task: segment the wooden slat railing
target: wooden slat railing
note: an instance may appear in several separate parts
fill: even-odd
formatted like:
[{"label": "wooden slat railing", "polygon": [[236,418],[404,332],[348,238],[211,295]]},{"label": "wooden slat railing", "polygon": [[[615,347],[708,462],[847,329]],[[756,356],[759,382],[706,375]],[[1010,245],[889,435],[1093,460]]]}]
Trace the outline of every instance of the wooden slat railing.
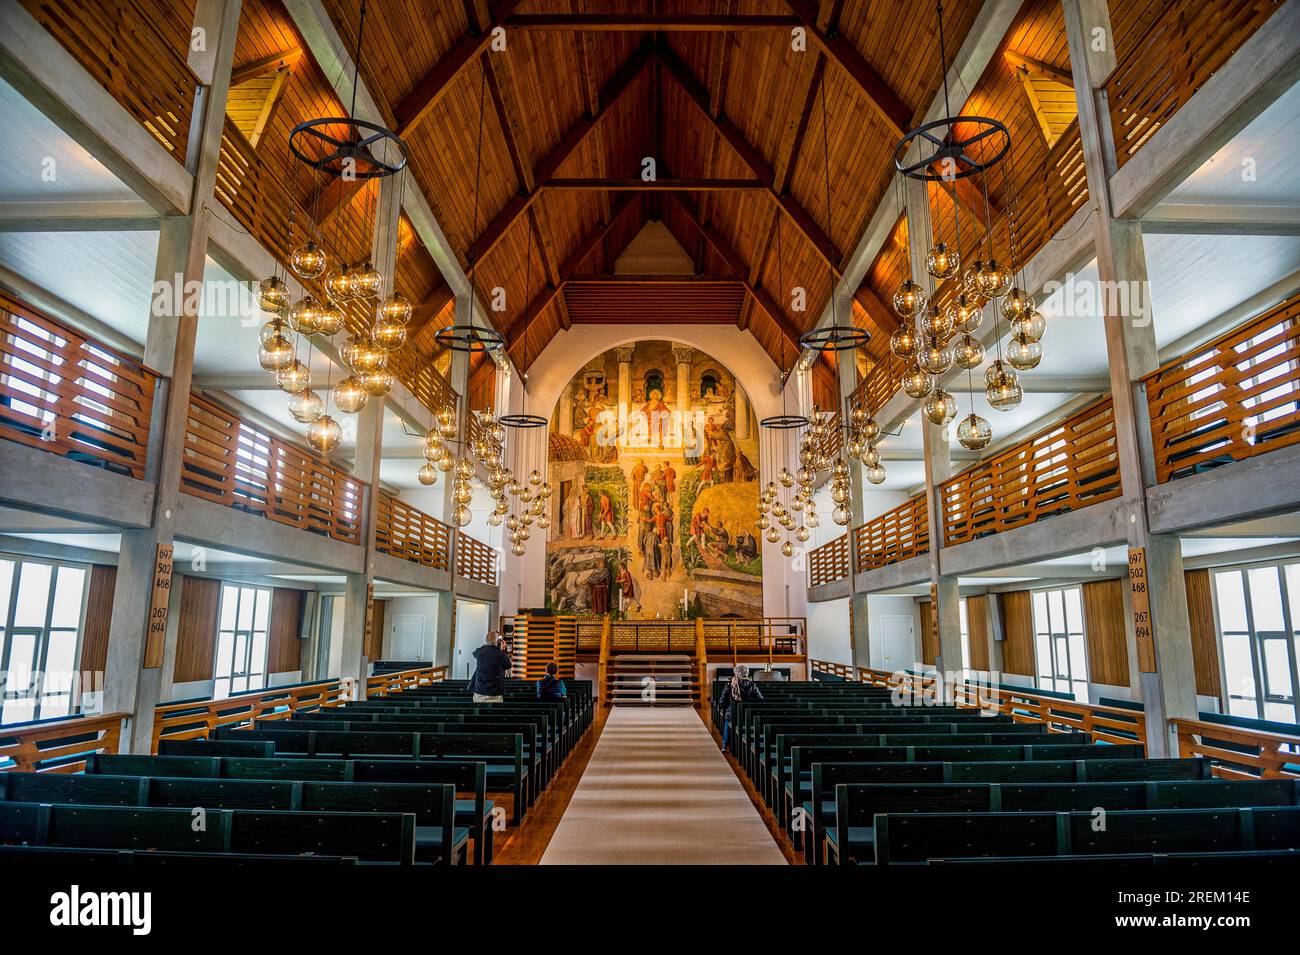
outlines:
[{"label": "wooden slat railing", "polygon": [[158,376],[135,361],[0,293],[0,437],[143,479]]},{"label": "wooden slat railing", "polygon": [[810,586],[817,586],[847,578],[849,574],[849,536],[847,532],[837,538],[812,550],[808,555],[807,560]]},{"label": "wooden slat railing", "polygon": [[1283,4],[1272,0],[1218,0],[1212,4],[1199,0],[1168,0],[1150,30],[1123,53],[1105,86],[1110,111],[1117,166],[1122,167],[1266,21]]},{"label": "wooden slat railing", "polygon": [[[1014,722],[1044,723],[1049,732],[1086,732],[1092,741],[1118,744],[1147,743],[1145,716],[1141,711],[1084,703],[1036,694],[1032,690],[1006,689],[959,682],[947,686],[948,697],[958,705],[991,714],[1009,715]],[[857,674],[859,682],[899,689],[904,696],[921,705],[928,701],[939,702],[941,685],[938,673],[889,672],[859,666]]]},{"label": "wooden slat railing", "polygon": [[439,570],[448,570],[449,560],[450,527],[420,510],[380,490],[376,492],[376,549],[387,554]]},{"label": "wooden slat railing", "polygon": [[1169,723],[1177,738],[1178,755],[1182,757],[1205,757],[1215,761],[1214,775],[1227,779],[1300,778],[1300,736],[1245,729],[1196,720],[1170,719]]},{"label": "wooden slat railing", "polygon": [[102,715],[82,717],[23,727],[0,728],[0,770],[72,773],[84,771],[86,757],[94,753],[117,753],[120,748],[123,721],[130,715],[121,711]]},{"label": "wooden slat railing", "polygon": [[1143,378],[1151,424],[1157,482],[1162,483],[1218,465],[1255,456],[1300,442],[1300,293],[1251,321],[1190,352],[1171,361]]},{"label": "wooden slat railing", "polygon": [[1106,396],[1066,419],[965,470],[940,486],[938,492],[942,510],[945,547],[1003,531],[1116,497],[1121,494],[1112,401]]},{"label": "wooden slat railing", "polygon": [[703,637],[706,650],[710,655],[730,656],[733,664],[742,660],[765,659],[769,662],[806,659],[806,619],[802,617],[765,617],[760,620],[730,619],[705,619],[703,623]]},{"label": "wooden slat railing", "polygon": [[861,573],[927,553],[929,548],[928,511],[925,495],[921,493],[853,530],[853,554],[856,573]]},{"label": "wooden slat railing", "polygon": [[384,673],[370,676],[366,679],[366,698],[383,697],[417,687],[430,685],[447,680],[448,668],[445,664]]},{"label": "wooden slat railing", "polygon": [[181,49],[174,48],[155,24],[153,12],[137,0],[20,0],[24,7],[106,91],[182,165],[186,162],[193,104],[199,81],[189,67]]},{"label": "wooden slat railing", "polygon": [[338,705],[351,697],[351,686],[347,680],[335,679],[265,690],[217,700],[204,700],[174,703],[155,707],[152,752],[157,754],[159,741],[163,739],[181,739],[210,738],[212,731],[222,727],[249,725],[256,719],[284,719],[301,710],[309,711]]},{"label": "wooden slat railing", "polygon": [[852,665],[820,660],[811,660],[809,664],[811,671],[834,676],[851,681],[856,681],[856,674]]},{"label": "wooden slat railing", "polygon": [[867,375],[863,377],[850,396],[848,403],[851,409],[862,408],[870,415],[875,416],[899,389],[901,378],[906,370],[906,363],[890,352],[877,360]]},{"label": "wooden slat railing", "polygon": [[456,572],[458,576],[492,586],[498,586],[497,552],[484,543],[458,530],[456,548]]},{"label": "wooden slat railing", "polygon": [[296,446],[259,430],[216,403],[199,395],[191,395],[182,469],[182,489],[193,496],[262,515],[271,520],[355,544],[360,543],[360,524],[367,484]]}]

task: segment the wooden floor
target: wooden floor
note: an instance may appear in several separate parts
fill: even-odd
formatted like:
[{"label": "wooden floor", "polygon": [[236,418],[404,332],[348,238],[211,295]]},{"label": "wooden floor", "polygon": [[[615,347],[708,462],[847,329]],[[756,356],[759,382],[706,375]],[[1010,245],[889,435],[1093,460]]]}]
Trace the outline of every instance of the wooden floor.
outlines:
[{"label": "wooden floor", "polygon": [[580,779],[540,859],[542,864],[785,864],[786,856],[718,747],[716,740],[692,707],[614,707]]}]

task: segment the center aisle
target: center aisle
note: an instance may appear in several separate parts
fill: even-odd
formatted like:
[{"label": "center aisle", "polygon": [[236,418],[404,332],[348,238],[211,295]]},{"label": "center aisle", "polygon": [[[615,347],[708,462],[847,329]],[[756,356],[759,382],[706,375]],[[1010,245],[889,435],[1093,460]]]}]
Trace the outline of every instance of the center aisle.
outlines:
[{"label": "center aisle", "polygon": [[541,860],[541,864],[786,864],[783,854],[697,713],[690,707],[615,707],[612,711],[591,758]]}]

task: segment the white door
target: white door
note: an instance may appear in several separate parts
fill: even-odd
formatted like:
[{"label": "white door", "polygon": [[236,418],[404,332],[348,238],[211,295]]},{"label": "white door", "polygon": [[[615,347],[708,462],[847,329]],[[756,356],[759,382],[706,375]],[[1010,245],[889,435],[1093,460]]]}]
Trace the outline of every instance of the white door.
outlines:
[{"label": "white door", "polygon": [[883,656],[881,669],[891,672],[915,667],[917,654],[916,654],[913,617],[906,615],[885,614],[881,616],[881,623]]},{"label": "white door", "polygon": [[427,661],[431,659],[425,644],[425,619],[423,614],[399,613],[393,615],[391,636],[387,658],[401,661]]}]

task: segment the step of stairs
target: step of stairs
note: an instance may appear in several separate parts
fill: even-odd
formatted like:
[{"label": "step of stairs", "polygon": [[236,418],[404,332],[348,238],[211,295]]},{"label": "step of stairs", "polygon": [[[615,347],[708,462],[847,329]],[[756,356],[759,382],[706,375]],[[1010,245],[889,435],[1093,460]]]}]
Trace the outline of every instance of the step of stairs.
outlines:
[{"label": "step of stairs", "polygon": [[615,705],[692,705],[698,696],[697,677],[693,660],[689,655],[675,654],[617,654],[609,660],[606,683],[607,699]]}]

